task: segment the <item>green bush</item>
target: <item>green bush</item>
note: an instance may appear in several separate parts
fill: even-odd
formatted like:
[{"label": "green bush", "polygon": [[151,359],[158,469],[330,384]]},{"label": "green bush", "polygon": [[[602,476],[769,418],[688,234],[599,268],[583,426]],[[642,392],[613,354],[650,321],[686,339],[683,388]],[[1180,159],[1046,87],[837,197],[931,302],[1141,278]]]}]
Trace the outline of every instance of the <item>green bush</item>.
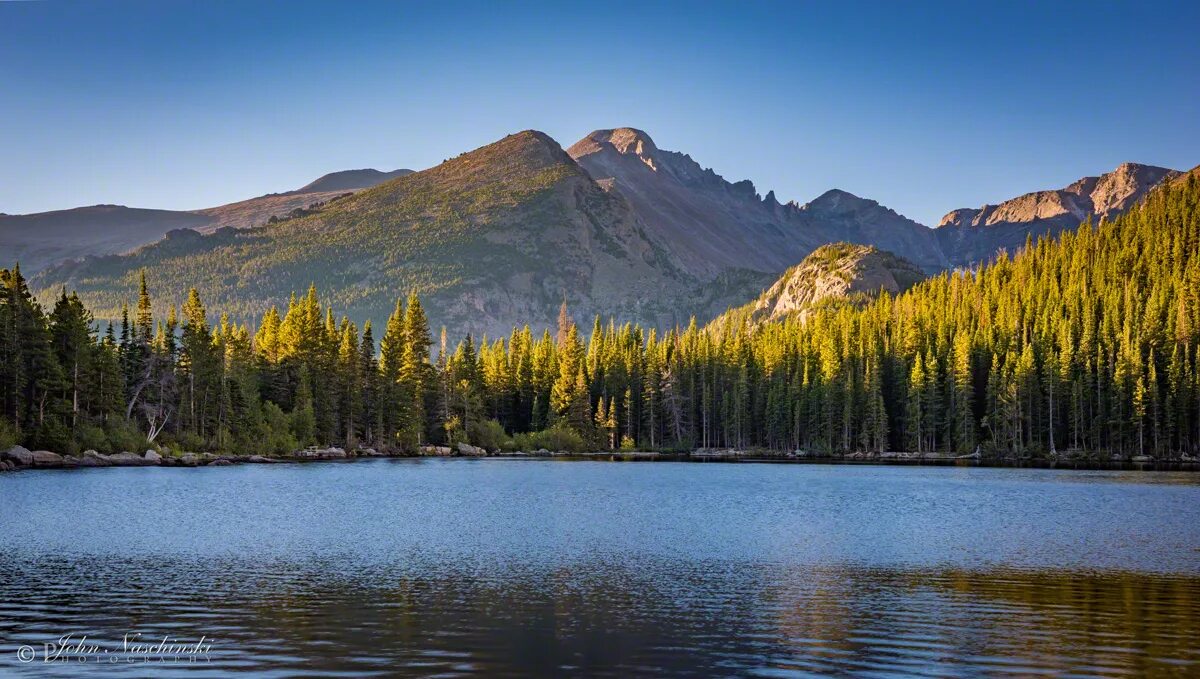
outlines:
[{"label": "green bush", "polygon": [[19,439],[16,429],[8,420],[0,417],[0,452],[6,451],[16,445]]},{"label": "green bush", "polygon": [[550,451],[581,452],[586,452],[589,448],[581,435],[566,424],[557,424],[548,429],[526,434],[518,434],[514,439],[514,445],[516,449],[530,451],[544,448]]},{"label": "green bush", "polygon": [[72,454],[75,450],[70,429],[56,418],[46,420],[43,424],[35,429],[29,438],[29,448],[36,450],[42,449],[65,454]]},{"label": "green bush", "polygon": [[512,446],[512,441],[500,423],[493,419],[471,423],[468,433],[468,440],[473,445],[490,450],[506,449]]},{"label": "green bush", "polygon": [[99,452],[112,453],[127,451],[136,453],[145,450],[150,446],[144,434],[133,424],[124,420],[114,418],[110,420],[106,428],[107,446]]},{"label": "green bush", "polygon": [[88,423],[81,423],[75,427],[74,437],[78,451],[94,450],[99,451],[106,448],[107,440],[106,434],[102,428],[94,424]]},{"label": "green bush", "polygon": [[287,454],[300,448],[300,444],[297,438],[293,435],[291,427],[291,418],[277,405],[269,401],[264,403],[262,410],[262,422],[261,429],[257,436],[251,436],[257,441],[257,453],[269,455]]},{"label": "green bush", "polygon": [[172,448],[177,449],[183,452],[196,452],[205,450],[207,448],[206,443],[203,438],[193,432],[180,432],[174,439]]},{"label": "green bush", "polygon": [[316,417],[312,404],[309,402],[296,408],[290,415],[290,432],[298,443],[297,447],[315,444]]}]

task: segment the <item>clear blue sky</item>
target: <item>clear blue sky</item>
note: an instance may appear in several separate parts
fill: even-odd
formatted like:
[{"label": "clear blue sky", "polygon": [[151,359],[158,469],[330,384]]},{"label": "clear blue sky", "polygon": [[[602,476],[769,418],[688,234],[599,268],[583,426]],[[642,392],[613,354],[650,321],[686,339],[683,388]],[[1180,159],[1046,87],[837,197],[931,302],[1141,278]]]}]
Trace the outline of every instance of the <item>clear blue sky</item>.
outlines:
[{"label": "clear blue sky", "polygon": [[803,202],[834,186],[869,197],[927,224],[954,207],[973,206],[1105,171],[1127,160],[1187,169],[1200,163],[1200,2],[1075,3],[653,3],[502,3],[216,2],[0,2],[0,212],[21,213],[100,203],[188,210],[297,187],[328,171],[361,167],[421,169],[520,129],[542,129],[566,146],[593,129],[626,125],[643,128],[663,148],[682,151],[731,180],[751,178],[760,191]]}]

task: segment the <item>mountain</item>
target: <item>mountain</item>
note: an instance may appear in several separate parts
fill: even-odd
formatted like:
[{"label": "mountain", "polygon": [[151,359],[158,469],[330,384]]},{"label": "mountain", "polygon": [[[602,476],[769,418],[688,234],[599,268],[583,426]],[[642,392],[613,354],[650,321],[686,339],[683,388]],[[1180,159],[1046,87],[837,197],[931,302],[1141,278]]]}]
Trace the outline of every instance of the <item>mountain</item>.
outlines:
[{"label": "mountain", "polygon": [[[754,298],[794,265],[827,243],[851,243],[889,252],[927,274],[990,258],[1000,248],[1017,249],[1029,234],[1057,233],[1090,214],[1112,216],[1139,202],[1149,189],[1177,172],[1129,163],[1106,175],[1081,180],[1064,189],[1032,194],[995,206],[952,212],[938,229],[927,228],[875,202],[835,188],[804,204],[779,202],[772,191],[761,197],[748,179],[731,183],[683,153],[661,150],[645,132],[629,127],[593,131],[565,151],[541,132],[525,131],[420,172],[355,170],[325,176],[300,189],[185,214],[187,220],[160,242],[123,257],[96,257],[55,267],[33,281],[43,291],[72,286],[104,317],[114,317],[133,286],[138,268],[146,267],[167,301],[180,302],[187,287],[195,284],[209,304],[248,320],[314,282],[336,307],[357,320],[386,318],[396,297],[416,289],[425,298],[434,324],[446,324],[452,333],[507,333],[517,321],[548,327],[564,297],[579,321],[597,313],[654,324],[686,323],[691,314],[705,319]],[[127,251],[135,238],[112,246],[85,232],[69,256]],[[159,237],[166,224],[156,224],[141,242]]]},{"label": "mountain", "polygon": [[400,177],[321,207],[315,213],[252,229],[222,229],[208,235],[179,231],[128,256],[92,258],[64,264],[42,273],[33,283],[41,289],[74,288],[101,317],[116,317],[138,271],[144,269],[160,304],[182,302],[188,287],[196,286],[210,307],[250,320],[314,282],[327,300],[356,320],[385,320],[399,295],[418,290],[434,327],[446,323],[454,333],[507,334],[517,319],[548,327],[564,297],[580,319],[596,313],[661,325],[686,322],[696,281],[648,237],[624,200],[605,191],[547,135],[528,130],[457,157],[434,168]]},{"label": "mountain", "polygon": [[5,255],[4,267],[18,260],[26,273],[33,273],[60,261],[91,255],[120,254],[162,238],[169,231],[186,228],[209,232],[225,227],[244,228],[263,224],[271,218],[282,216],[412,172],[404,169],[388,172],[369,169],[330,173],[299,189],[279,194],[270,194],[221,206],[191,211],[180,211],[132,208],[119,205],[100,205],[24,215],[0,215],[0,249]]},{"label": "mountain", "polygon": [[985,205],[978,209],[959,209],[951,211],[942,218],[935,232],[942,249],[955,266],[968,266],[991,257],[1001,248],[1013,251],[1025,243],[1027,237],[1037,238],[1043,235],[1056,235],[1066,229],[1072,229],[1090,217],[1111,219],[1136,205],[1151,189],[1179,175],[1176,170],[1132,163],[1124,163],[1111,172],[1095,177],[1085,177],[1062,189],[1028,193],[996,205]]},{"label": "mountain", "polygon": [[824,243],[846,241],[875,245],[905,256],[931,272],[947,266],[931,230],[873,202],[842,191],[831,191],[805,205],[779,203],[772,190],[762,199],[749,179],[730,183],[710,169],[705,169],[686,154],[659,149],[646,132],[627,127],[594,131],[570,147],[567,152],[605,188],[624,197],[646,227],[649,235],[677,257],[689,272],[705,280],[742,268],[768,276],[759,283],[767,282]]},{"label": "mountain", "polygon": [[828,300],[866,300],[883,291],[893,294],[901,293],[927,277],[920,267],[900,257],[874,247],[841,242],[824,245],[810,254],[799,264],[789,269],[754,301],[721,315],[709,326],[716,328],[740,326],[744,323],[755,325],[794,316],[805,317],[810,311]]},{"label": "mountain", "polygon": [[211,219],[203,215],[177,211],[130,208],[118,205],[97,205],[85,207],[24,215],[0,215],[0,247],[6,268],[17,261],[28,275],[59,261],[90,255],[122,253],[160,238],[172,229],[197,228],[209,224]]},{"label": "mountain", "polygon": [[296,194],[304,194],[326,192],[339,192],[352,191],[371,187],[392,179],[415,172],[409,169],[400,169],[388,172],[372,169],[360,169],[341,171],[327,174],[297,190],[289,193]]}]

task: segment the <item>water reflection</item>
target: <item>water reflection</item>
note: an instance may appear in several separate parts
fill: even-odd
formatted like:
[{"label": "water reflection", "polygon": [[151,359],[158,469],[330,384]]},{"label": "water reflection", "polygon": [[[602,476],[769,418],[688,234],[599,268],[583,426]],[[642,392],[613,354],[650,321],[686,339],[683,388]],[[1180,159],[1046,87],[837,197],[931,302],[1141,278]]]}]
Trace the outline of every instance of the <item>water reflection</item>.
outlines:
[{"label": "water reflection", "polygon": [[[720,674],[780,676],[833,673],[950,676],[1042,673],[1105,676],[1183,676],[1200,671],[1200,577],[1126,572],[1052,572],[1022,569],[962,570],[910,570],[842,566],[817,568],[667,561],[629,563],[587,562],[542,570],[513,564],[483,571],[474,566],[421,573],[403,566],[342,569],[331,563],[254,563],[243,561],[53,559],[38,561],[3,558],[0,567],[8,576],[0,588],[0,670],[17,668],[16,647],[27,643],[36,647],[69,631],[117,648],[126,632],[139,632],[146,638],[211,639],[212,651],[199,663],[153,665],[154,675],[185,674],[194,669],[274,675],[464,674],[548,676],[574,672],[606,676]],[[145,675],[147,668],[100,663],[39,666],[50,674]]]},{"label": "water reflection", "polygon": [[124,468],[0,475],[0,676],[31,667],[16,656],[22,644],[37,649],[69,632],[119,652],[125,633],[190,642],[206,636],[213,648],[195,663],[121,664],[100,650],[71,665],[38,663],[40,674],[112,676],[249,673],[264,675],[708,676],[853,674],[880,676],[1079,675],[1200,676],[1200,475],[1012,469],[451,460],[378,461],[345,464],[248,466],[194,469]]}]

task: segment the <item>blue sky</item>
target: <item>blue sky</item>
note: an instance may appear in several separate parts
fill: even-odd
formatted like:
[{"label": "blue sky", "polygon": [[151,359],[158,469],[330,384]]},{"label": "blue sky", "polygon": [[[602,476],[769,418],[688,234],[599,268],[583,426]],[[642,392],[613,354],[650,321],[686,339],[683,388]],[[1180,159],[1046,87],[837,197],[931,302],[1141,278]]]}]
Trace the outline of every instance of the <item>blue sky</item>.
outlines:
[{"label": "blue sky", "polygon": [[950,209],[994,202],[1032,189],[1055,188],[1130,160],[1185,169],[1200,164],[1200,2],[1094,3],[577,3],[123,2],[0,2],[0,212],[21,213],[101,203],[179,209],[198,208],[297,187],[328,171],[353,168],[424,168],[520,129],[540,129],[567,146],[591,130],[626,125],[645,129],[662,148],[686,152],[732,181],[749,177],[761,191],[804,202],[835,186],[872,199],[928,224]]}]

